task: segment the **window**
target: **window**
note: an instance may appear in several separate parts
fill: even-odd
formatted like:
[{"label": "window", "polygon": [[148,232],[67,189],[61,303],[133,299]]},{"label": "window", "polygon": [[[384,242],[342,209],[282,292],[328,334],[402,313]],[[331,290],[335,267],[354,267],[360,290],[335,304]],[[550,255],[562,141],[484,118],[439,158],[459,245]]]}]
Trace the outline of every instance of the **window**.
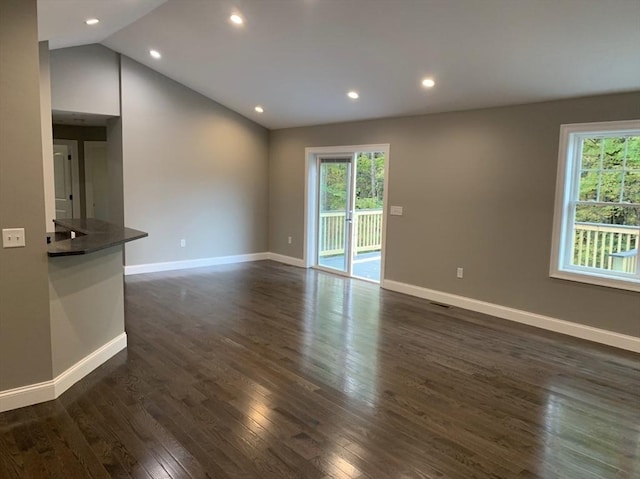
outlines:
[{"label": "window", "polygon": [[640,268],[638,258],[638,251],[640,244],[640,121],[629,121],[565,125],[561,126],[559,159],[551,268],[551,277],[573,280],[636,291],[640,291]]}]

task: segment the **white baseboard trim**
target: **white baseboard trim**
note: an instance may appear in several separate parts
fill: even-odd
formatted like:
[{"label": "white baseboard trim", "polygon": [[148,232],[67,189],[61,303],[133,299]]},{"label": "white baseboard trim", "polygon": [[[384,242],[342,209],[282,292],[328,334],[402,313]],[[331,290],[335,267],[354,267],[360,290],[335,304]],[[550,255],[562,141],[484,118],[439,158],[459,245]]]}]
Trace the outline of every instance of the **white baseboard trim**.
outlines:
[{"label": "white baseboard trim", "polygon": [[258,253],[218,257],[205,258],[188,260],[124,266],[124,275],[131,275],[194,268],[256,261],[267,260],[271,260],[298,267],[305,268],[304,260],[275,253],[268,252]]},{"label": "white baseboard trim", "polygon": [[294,266],[302,268],[306,268],[304,260],[302,259],[292,257],[270,252],[268,255],[268,259],[285,264]]},{"label": "white baseboard trim", "polygon": [[158,272],[201,267],[221,265],[238,263],[265,260],[268,259],[269,253],[257,253],[238,255],[215,257],[178,261],[165,262],[135,265],[129,265],[124,267],[124,274],[129,275]]},{"label": "white baseboard trim", "polygon": [[635,337],[542,315],[512,308],[452,294],[438,291],[390,280],[383,280],[382,288],[389,290],[486,314],[528,325],[579,338],[635,352],[640,354],[640,337]]},{"label": "white baseboard trim", "polygon": [[55,399],[76,383],[108,360],[127,346],[127,338],[126,333],[122,333],[75,364],[52,380],[0,392],[0,412],[16,409]]},{"label": "white baseboard trim", "polygon": [[55,399],[54,386],[53,381],[47,381],[0,392],[0,413],[7,411],[24,407],[48,401]]},{"label": "white baseboard trim", "polygon": [[55,398],[57,398],[74,384],[111,358],[116,354],[127,347],[127,336],[124,332],[96,350],[69,368],[54,379]]}]

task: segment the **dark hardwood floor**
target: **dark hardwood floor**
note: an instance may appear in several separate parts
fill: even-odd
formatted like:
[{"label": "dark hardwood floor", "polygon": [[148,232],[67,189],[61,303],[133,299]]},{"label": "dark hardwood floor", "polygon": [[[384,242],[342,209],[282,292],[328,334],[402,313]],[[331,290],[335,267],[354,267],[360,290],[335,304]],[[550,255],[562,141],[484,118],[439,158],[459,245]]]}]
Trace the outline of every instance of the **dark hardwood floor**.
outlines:
[{"label": "dark hardwood floor", "polygon": [[0,478],[290,478],[560,478],[565,479],[640,478],[640,356],[454,308],[447,309],[419,299],[381,290],[373,284],[266,262],[126,277],[126,327],[130,346],[53,402],[0,414]]}]

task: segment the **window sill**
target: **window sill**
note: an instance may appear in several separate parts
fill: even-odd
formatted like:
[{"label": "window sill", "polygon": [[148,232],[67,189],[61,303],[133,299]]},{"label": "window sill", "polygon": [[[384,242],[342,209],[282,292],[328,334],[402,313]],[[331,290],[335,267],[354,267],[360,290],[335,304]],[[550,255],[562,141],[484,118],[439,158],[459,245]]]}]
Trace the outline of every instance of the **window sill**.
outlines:
[{"label": "window sill", "polygon": [[580,271],[580,272],[563,270],[565,271],[555,271],[551,272],[550,277],[558,279],[566,280],[624,290],[636,292],[640,292],[640,280],[635,278],[618,278],[593,272]]}]

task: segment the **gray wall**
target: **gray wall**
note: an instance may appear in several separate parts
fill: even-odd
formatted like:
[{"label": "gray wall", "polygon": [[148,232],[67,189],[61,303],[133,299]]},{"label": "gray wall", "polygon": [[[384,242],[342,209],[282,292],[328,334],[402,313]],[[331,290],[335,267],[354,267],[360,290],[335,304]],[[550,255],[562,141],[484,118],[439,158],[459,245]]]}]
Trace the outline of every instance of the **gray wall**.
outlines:
[{"label": "gray wall", "polygon": [[116,116],[120,115],[119,92],[119,59],[117,53],[101,45],[95,44],[50,51],[51,87],[51,102],[53,110],[76,112]]},{"label": "gray wall", "polygon": [[40,97],[41,115],[41,129],[43,153],[43,166],[45,209],[45,229],[52,232],[55,216],[55,199],[54,176],[53,150],[52,131],[51,98],[50,75],[49,46],[48,41],[39,42]]},{"label": "gray wall", "polygon": [[0,391],[52,379],[49,315],[49,294],[47,280],[47,262],[45,236],[45,213],[41,133],[39,63],[35,0],[0,0],[0,228],[24,227],[27,246],[23,248],[0,249]]},{"label": "gray wall", "polygon": [[[387,233],[386,279],[402,282],[640,337],[640,294],[548,278],[560,124],[567,123],[631,119],[640,117],[640,92],[491,109],[271,131],[270,140],[269,251],[302,259],[305,147],[390,143],[389,204],[404,206],[404,217],[389,217]],[[465,278],[458,281],[455,275],[457,266],[464,266]],[[294,235],[293,245],[287,245],[287,235]]]},{"label": "gray wall", "polygon": [[56,377],[81,360],[124,332],[124,305],[123,284],[122,245],[86,255],[49,258],[49,282],[53,376]]},{"label": "gray wall", "polygon": [[[267,173],[268,131],[259,125],[126,57],[122,57],[121,69],[124,201],[125,225],[149,232],[148,239],[126,245],[126,265],[132,265],[262,252],[267,251]],[[180,241],[186,238],[186,248],[180,248]]]},{"label": "gray wall", "polygon": [[109,221],[118,225],[124,226],[124,208],[123,185],[123,156],[122,133],[122,119],[118,117],[107,120],[107,148],[109,204]]},{"label": "gray wall", "polygon": [[58,124],[53,124],[53,139],[61,139],[76,140],[80,142],[89,141],[107,141],[107,133],[106,126],[82,126]]}]

